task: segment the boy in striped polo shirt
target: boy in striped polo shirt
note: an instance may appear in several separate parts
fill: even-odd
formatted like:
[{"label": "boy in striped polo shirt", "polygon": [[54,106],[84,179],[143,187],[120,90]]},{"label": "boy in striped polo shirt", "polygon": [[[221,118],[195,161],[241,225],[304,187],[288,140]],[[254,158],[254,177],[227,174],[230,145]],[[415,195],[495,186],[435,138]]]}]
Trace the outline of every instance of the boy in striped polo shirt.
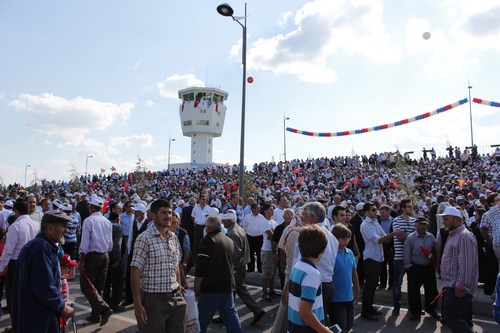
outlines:
[{"label": "boy in striped polo shirt", "polygon": [[321,276],[315,265],[320,259],[327,245],[328,241],[324,231],[316,225],[308,225],[301,229],[298,240],[298,244],[302,259],[292,268],[290,279],[288,307],[289,333],[316,332],[331,332],[324,324],[325,320],[323,307],[321,287]]}]

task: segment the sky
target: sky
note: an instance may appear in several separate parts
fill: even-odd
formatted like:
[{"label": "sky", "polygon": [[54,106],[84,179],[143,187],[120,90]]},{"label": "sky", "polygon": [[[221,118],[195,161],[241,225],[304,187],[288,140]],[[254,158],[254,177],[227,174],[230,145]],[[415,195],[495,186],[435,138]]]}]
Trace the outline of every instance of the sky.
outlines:
[{"label": "sky", "polygon": [[[167,168],[169,138],[175,139],[171,144],[171,164],[190,162],[190,138],[183,136],[180,124],[178,90],[197,85],[219,88],[229,93],[223,135],[214,139],[213,160],[219,163],[238,163],[240,150],[242,75],[241,54],[242,28],[230,18],[219,15],[215,10],[220,1],[206,0],[161,1],[102,0],[5,0],[0,2],[0,111],[1,117],[0,184],[24,183],[25,173],[28,186],[34,179],[69,180],[72,172],[97,174],[104,168],[108,174],[112,166],[120,173],[134,170],[139,156],[148,170],[162,170]],[[247,0],[247,75],[255,80],[246,89],[245,165],[250,166],[255,162],[284,160],[284,116],[289,117],[285,126],[313,132],[338,132],[384,124],[428,112],[468,97],[470,80],[472,97],[499,102],[498,77],[500,70],[500,0],[417,0],[395,1],[369,0]],[[286,159],[342,156],[387,151],[414,151],[417,158],[422,148],[434,147],[440,155],[448,145],[464,147],[471,144],[470,106],[466,104],[441,114],[406,125],[373,133],[335,138],[320,138],[286,132]],[[498,108],[472,103],[473,140],[481,153],[491,152],[490,144],[499,144],[500,118]],[[236,16],[244,16],[244,1],[231,1]],[[432,36],[428,39],[422,38],[425,31]]]}]

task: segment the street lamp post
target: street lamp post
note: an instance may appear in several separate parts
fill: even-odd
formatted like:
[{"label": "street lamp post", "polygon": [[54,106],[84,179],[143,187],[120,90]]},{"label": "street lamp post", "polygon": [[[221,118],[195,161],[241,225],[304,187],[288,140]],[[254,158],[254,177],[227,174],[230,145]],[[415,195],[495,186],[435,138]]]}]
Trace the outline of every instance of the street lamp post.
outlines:
[{"label": "street lamp post", "polygon": [[88,159],[93,157],[93,155],[87,154],[86,157],[86,161],[85,172],[85,176],[89,175],[88,174]]},{"label": "street lamp post", "polygon": [[27,170],[29,166],[30,168],[30,164],[25,164],[24,182],[24,186],[26,189],[27,183]]},{"label": "street lamp post", "polygon": [[287,120],[291,119],[284,114],[283,117],[283,125],[284,143],[284,162],[288,161],[287,160],[286,153],[286,120]]},{"label": "street lamp post", "polygon": [[168,156],[168,165],[167,170],[170,171],[170,165],[171,149],[171,142],[176,140],[174,139],[176,138],[170,138],[169,136]]},{"label": "street lamp post", "polygon": [[[470,123],[471,141],[471,147],[474,147],[473,132],[472,114],[472,112],[471,90],[473,88],[470,84],[470,80],[469,82],[468,88],[469,92],[469,103],[470,119]],[[473,148],[472,148],[470,149],[475,149]]]},{"label": "street lamp post", "polygon": [[[242,28],[242,65],[243,69],[242,82],[242,100],[241,123],[240,155],[239,170],[239,196],[244,199],[244,173],[245,169],[244,164],[244,152],[245,130],[245,117],[246,95],[246,64],[247,42],[247,5],[245,2],[245,12],[243,17],[233,17],[234,11],[233,9],[227,2],[217,6],[217,11],[220,15],[228,17],[232,17],[233,21],[237,22]],[[243,19],[244,23],[242,24],[239,20]]]}]

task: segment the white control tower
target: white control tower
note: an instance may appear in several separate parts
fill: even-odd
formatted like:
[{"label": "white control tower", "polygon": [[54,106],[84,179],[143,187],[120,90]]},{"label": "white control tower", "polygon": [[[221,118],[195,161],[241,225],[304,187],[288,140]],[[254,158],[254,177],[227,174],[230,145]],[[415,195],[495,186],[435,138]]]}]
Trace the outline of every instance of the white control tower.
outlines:
[{"label": "white control tower", "polygon": [[191,137],[191,163],[200,164],[208,164],[212,163],[213,145],[213,138],[221,136],[223,129],[226,110],[224,103],[228,96],[227,92],[215,88],[201,87],[193,87],[178,91],[178,95],[182,102],[179,108],[179,112],[183,134],[185,136]]}]

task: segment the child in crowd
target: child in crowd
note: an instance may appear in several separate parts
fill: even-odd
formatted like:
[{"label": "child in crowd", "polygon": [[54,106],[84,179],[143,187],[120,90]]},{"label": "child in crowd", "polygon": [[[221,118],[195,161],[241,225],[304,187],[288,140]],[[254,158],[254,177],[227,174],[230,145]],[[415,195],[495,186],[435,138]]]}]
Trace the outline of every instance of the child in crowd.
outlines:
[{"label": "child in crowd", "polygon": [[320,259],[328,243],[327,237],[322,229],[314,224],[302,227],[298,239],[298,245],[302,257],[300,261],[295,264],[291,272],[290,280],[288,309],[289,333],[300,332],[331,332],[324,324],[325,320],[323,306],[321,288],[321,279],[320,274],[315,265]]},{"label": "child in crowd", "polygon": [[333,235],[338,239],[339,247],[334,268],[333,282],[335,287],[335,291],[330,309],[330,323],[339,325],[343,332],[348,332],[352,329],[354,320],[354,305],[357,304],[360,294],[360,290],[356,267],[356,261],[353,253],[350,249],[346,247],[350,240],[352,235],[351,231],[347,227],[342,224],[335,224],[332,230]]}]

